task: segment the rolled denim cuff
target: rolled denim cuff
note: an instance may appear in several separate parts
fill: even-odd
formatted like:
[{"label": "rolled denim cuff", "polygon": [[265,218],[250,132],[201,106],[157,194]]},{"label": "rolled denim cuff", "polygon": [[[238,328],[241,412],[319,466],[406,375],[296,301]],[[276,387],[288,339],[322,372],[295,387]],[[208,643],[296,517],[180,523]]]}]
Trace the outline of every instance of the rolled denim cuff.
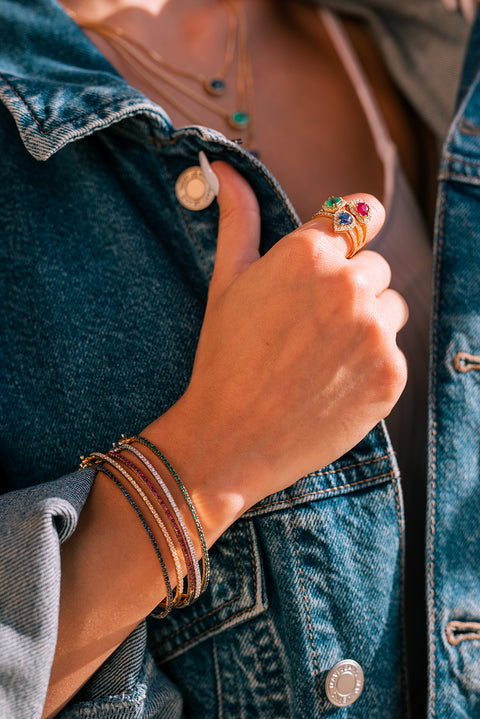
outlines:
[{"label": "rolled denim cuff", "polygon": [[[80,512],[88,496],[96,470],[86,469],[47,483],[0,496],[0,715],[14,719],[41,719],[56,644],[60,589],[60,546],[75,530]],[[114,717],[146,719],[153,716],[174,719],[181,717],[181,697],[175,688],[157,668],[146,651],[146,631],[142,623],[97,672],[72,702],[60,713],[61,717]]]},{"label": "rolled denim cuff", "polygon": [[0,499],[0,716],[7,716],[13,719],[34,719],[41,716],[56,644],[60,587],[60,546],[75,530],[80,512],[91,488],[94,474],[91,470],[71,474],[53,482],[35,486],[3,495]]},{"label": "rolled denim cuff", "polygon": [[142,622],[102,666],[73,700],[60,714],[61,719],[107,719],[182,719],[182,697],[175,685],[159,670],[147,648],[147,637],[146,622]]}]

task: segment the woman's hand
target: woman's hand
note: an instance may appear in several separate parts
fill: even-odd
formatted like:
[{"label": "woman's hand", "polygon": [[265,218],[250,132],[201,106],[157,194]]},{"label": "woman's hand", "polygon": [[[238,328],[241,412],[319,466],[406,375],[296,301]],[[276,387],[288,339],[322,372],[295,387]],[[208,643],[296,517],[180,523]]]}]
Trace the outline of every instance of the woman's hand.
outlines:
[{"label": "woman's hand", "polygon": [[[206,522],[217,536],[240,514],[263,497],[288,486],[302,476],[331,462],[353,447],[393,408],[406,382],[406,361],[396,344],[396,334],[406,321],[408,312],[403,298],[389,288],[390,268],[379,254],[365,250],[346,261],[347,239],[333,232],[329,218],[313,219],[279,241],[265,256],[259,258],[260,221],[257,201],[247,182],[226,163],[213,163],[220,182],[220,215],[217,258],[190,385],[181,400],[146,432],[163,449],[185,479]],[[383,207],[373,197],[361,195],[371,206],[370,239],[379,231],[384,219]]]},{"label": "woman's hand", "polygon": [[[287,486],[303,475],[332,461],[356,444],[392,408],[402,390],[406,376],[405,360],[395,344],[396,333],[406,320],[407,308],[399,295],[387,289],[391,275],[387,264],[378,254],[365,251],[346,261],[347,241],[332,233],[328,218],[312,220],[277,243],[264,257],[259,258],[259,213],[256,199],[247,183],[228,164],[214,164],[220,180],[220,219],[217,258],[191,382],[185,394],[170,410],[142,433],[163,450],[186,484],[202,524],[209,547],[241,513],[263,497]],[[145,529],[118,488],[100,471],[73,535],[62,547],[62,581],[57,645],[43,717],[53,717],[142,619],[165,597],[165,582]],[[366,198],[374,212],[370,233],[373,237],[383,221],[383,208],[372,198]],[[168,548],[161,545],[170,578],[174,580],[175,572]],[[184,499],[177,487],[170,487],[180,507]]]}]

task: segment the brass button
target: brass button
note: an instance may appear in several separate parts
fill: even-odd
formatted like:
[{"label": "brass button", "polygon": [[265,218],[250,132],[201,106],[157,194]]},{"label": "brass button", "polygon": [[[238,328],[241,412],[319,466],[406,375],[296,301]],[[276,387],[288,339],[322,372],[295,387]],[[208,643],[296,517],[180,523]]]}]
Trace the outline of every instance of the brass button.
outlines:
[{"label": "brass button", "polygon": [[204,176],[200,166],[192,166],[181,173],[176,182],[175,189],[176,197],[183,207],[195,211],[203,210],[210,205],[215,197],[214,193],[209,186]]},{"label": "brass button", "polygon": [[329,672],[326,679],[325,686],[326,694],[329,701],[334,705],[340,707],[351,705],[358,699],[362,692],[364,684],[364,675],[361,667],[355,660],[342,660],[335,664]]}]

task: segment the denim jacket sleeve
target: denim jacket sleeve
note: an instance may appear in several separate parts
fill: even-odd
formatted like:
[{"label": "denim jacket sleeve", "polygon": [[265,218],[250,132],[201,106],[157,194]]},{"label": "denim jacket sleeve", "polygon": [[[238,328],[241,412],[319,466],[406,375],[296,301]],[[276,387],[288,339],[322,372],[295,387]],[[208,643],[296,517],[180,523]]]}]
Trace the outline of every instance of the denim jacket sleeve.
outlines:
[{"label": "denim jacket sleeve", "polygon": [[[10,719],[36,719],[41,717],[56,645],[60,587],[60,546],[75,530],[80,512],[87,498],[94,476],[93,470],[83,470],[49,483],[6,494],[0,498],[0,716]],[[59,716],[71,719],[79,717],[121,717],[178,719],[181,715],[181,698],[177,690],[157,668],[146,650],[146,630],[144,622],[126,640]]]}]

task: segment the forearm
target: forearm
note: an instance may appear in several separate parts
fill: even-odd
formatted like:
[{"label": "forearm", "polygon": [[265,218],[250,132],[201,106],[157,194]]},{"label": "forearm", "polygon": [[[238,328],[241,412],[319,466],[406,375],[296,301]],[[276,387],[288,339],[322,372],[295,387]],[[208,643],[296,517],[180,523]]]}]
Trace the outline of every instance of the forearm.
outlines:
[{"label": "forearm", "polygon": [[99,472],[81,516],[75,533],[61,548],[61,594],[57,645],[43,717],[53,717],[76,693],[105,660],[165,595],[165,584],[154,553],[143,527],[118,487],[105,476]]},{"label": "forearm", "polygon": [[[61,550],[61,590],[58,638],[43,717],[53,717],[70,700],[133,630],[166,596],[166,585],[159,561],[145,528],[133,507],[119,487],[104,472],[98,472],[90,495],[80,516],[77,529]],[[187,444],[180,427],[183,423],[181,411],[174,408],[141,434],[166,450],[181,473],[198,513],[208,549],[239,513],[227,494],[223,496],[214,489],[220,485],[211,463],[208,468],[198,462],[201,452],[193,441]],[[142,446],[141,451],[165,480],[187,523],[189,514],[182,495],[163,465],[148,447]],[[162,535],[157,531],[155,538],[166,567],[172,587],[176,586],[176,575],[171,553]],[[199,538],[190,526],[191,535],[197,557],[201,555]],[[116,468],[108,465],[108,470],[121,480],[121,476]],[[185,447],[185,454],[179,454],[179,447]]]}]

